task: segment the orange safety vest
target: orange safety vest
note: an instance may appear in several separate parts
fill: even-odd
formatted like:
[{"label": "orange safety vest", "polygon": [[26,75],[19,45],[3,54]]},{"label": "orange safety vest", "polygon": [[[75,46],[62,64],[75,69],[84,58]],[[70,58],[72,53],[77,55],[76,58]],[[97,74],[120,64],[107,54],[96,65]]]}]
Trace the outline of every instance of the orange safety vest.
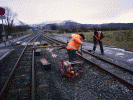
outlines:
[{"label": "orange safety vest", "polygon": [[[94,35],[97,41],[101,36],[101,31],[98,31],[98,35]],[[103,40],[104,39],[99,40],[102,42]]]},{"label": "orange safety vest", "polygon": [[81,39],[82,37],[78,34],[76,34],[72,36],[72,38],[68,44],[67,49],[76,50],[80,50],[80,48],[79,48],[82,42]]}]

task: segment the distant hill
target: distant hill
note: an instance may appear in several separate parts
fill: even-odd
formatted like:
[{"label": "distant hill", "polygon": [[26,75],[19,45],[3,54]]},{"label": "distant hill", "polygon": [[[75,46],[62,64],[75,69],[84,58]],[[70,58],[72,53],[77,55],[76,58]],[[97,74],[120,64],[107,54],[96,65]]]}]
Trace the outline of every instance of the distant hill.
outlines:
[{"label": "distant hill", "polygon": [[106,24],[101,24],[100,27],[113,28],[119,28],[117,27],[122,28],[126,28],[133,27],[133,23],[110,23]]},{"label": "distant hill", "polygon": [[44,28],[45,26],[45,29],[50,29],[51,25],[55,24],[56,25],[60,28],[64,29],[68,29],[72,27],[79,28],[82,26],[84,26],[89,29],[94,27],[94,26],[98,28],[133,28],[133,23],[112,23],[98,24],[83,24],[79,23],[69,20],[65,21],[59,23],[55,23],[45,24],[44,23],[40,25]]}]

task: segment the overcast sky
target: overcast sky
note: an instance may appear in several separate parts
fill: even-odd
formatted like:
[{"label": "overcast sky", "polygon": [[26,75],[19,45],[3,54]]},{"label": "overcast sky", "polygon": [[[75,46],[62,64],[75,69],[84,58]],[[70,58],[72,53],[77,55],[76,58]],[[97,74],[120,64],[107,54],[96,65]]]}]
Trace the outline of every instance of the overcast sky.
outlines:
[{"label": "overcast sky", "polygon": [[7,7],[11,8],[12,11],[17,13],[18,14],[17,19],[25,23],[30,24],[38,24],[44,22],[55,21],[59,21],[70,20],[75,21],[79,23],[86,24],[93,24],[112,23],[132,23],[133,21],[133,0],[0,0],[0,7]]}]

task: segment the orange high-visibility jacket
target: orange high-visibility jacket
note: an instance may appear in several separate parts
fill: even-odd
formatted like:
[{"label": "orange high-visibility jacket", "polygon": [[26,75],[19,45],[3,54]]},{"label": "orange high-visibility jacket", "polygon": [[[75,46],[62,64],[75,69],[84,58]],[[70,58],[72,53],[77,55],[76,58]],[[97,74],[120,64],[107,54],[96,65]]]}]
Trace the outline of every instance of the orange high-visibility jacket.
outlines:
[{"label": "orange high-visibility jacket", "polygon": [[82,42],[81,39],[82,37],[78,34],[76,34],[72,36],[72,38],[68,44],[67,49],[76,50],[80,50],[80,48],[79,48]]},{"label": "orange high-visibility jacket", "polygon": [[[97,41],[101,36],[101,31],[98,31],[98,35],[94,35]],[[100,39],[101,43],[103,40],[104,39]]]}]

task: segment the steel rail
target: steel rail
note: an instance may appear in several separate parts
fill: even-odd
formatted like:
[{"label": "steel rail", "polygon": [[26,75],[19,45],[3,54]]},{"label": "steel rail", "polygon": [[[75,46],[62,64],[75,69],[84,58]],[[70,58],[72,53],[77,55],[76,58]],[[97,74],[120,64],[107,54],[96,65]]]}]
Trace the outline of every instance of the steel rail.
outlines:
[{"label": "steel rail", "polygon": [[[48,39],[48,40],[53,42],[57,44],[60,44],[58,40],[58,42],[51,38],[46,35],[43,36]],[[62,43],[62,42],[61,41],[61,43]]]},{"label": "steel rail", "polygon": [[[117,67],[118,68],[122,69],[132,74],[133,74],[133,70],[128,69],[116,64],[111,62],[107,60],[102,58],[90,53],[83,49],[82,48],[82,52],[86,53],[94,57],[107,63],[112,64],[112,65]],[[68,44],[62,41],[57,40],[53,38],[49,37],[50,38],[61,43],[66,44]]]},{"label": "steel rail", "polygon": [[133,70],[130,70],[121,66],[111,62],[104,59],[95,55],[88,52],[87,51],[82,49],[82,51],[92,56],[104,61],[105,62],[113,65],[117,67],[118,68],[122,69],[132,74],[133,74]]},{"label": "steel rail", "polygon": [[[35,49],[33,49],[33,50],[32,53],[32,81],[31,94],[31,100],[35,100],[35,73],[34,60],[35,56],[34,58]],[[35,42],[37,39],[41,34],[39,35],[38,36],[34,41],[34,42],[35,44]],[[34,48],[35,46],[33,43],[33,48]]]},{"label": "steel rail", "polygon": [[[127,82],[127,81],[112,73],[103,68],[96,64],[91,61],[90,61],[77,53],[77,55],[81,57],[87,61],[101,69],[111,75],[115,78],[122,84],[126,86],[130,89],[133,90],[133,84],[129,82]],[[93,56],[103,61],[113,65],[126,71],[130,72],[132,75],[133,71],[131,71],[128,69],[122,67],[113,63],[101,58],[96,56],[92,54],[87,52],[88,51],[83,50],[83,52],[84,52],[91,55],[92,56]],[[67,44],[63,42],[55,39],[48,36],[47,35],[47,39],[49,37],[50,38],[61,43],[65,44]]]},{"label": "steel rail", "polygon": [[35,37],[37,36],[34,37],[28,41],[27,45],[26,45],[20,55],[13,68],[6,81],[4,84],[3,88],[1,90],[0,95],[0,99],[3,100],[5,96],[5,95],[8,91],[9,85],[13,76],[16,69],[17,68],[20,61],[27,47],[31,40],[32,41]]},{"label": "steel rail", "polygon": [[107,70],[96,64],[91,61],[90,61],[84,57],[77,53],[77,55],[81,57],[85,60],[88,61],[95,66],[99,68],[105,72],[109,74],[119,81],[120,83],[126,86],[130,89],[133,90],[133,84],[125,80],[114,74]]}]

